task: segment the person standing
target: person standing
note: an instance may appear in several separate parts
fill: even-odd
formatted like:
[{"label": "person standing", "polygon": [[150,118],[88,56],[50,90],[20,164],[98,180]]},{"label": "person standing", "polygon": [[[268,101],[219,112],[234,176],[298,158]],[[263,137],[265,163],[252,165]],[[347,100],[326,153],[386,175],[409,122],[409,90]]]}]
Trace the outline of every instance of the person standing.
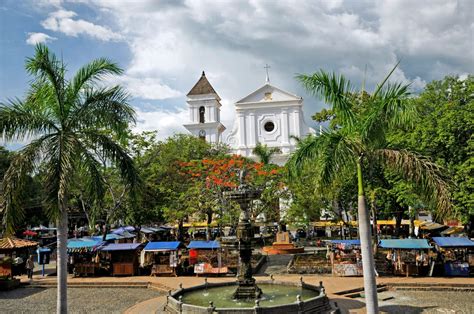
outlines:
[{"label": "person standing", "polygon": [[26,262],[25,269],[26,267],[28,278],[31,279],[33,278],[33,274],[34,264],[33,257],[34,256],[30,255]]}]

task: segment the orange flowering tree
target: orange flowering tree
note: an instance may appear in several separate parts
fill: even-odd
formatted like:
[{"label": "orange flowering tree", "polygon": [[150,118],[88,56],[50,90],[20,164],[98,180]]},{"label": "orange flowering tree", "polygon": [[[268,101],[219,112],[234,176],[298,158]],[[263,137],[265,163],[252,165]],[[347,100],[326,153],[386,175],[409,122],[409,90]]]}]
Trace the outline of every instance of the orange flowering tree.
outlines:
[{"label": "orange flowering tree", "polygon": [[[196,211],[206,216],[208,225],[212,222],[214,213],[218,213],[222,216],[223,207],[226,205],[226,201],[223,197],[222,192],[227,190],[236,189],[239,185],[239,177],[241,169],[245,171],[244,183],[255,188],[262,189],[263,194],[271,195],[268,190],[278,188],[281,181],[282,172],[281,168],[275,165],[266,165],[251,160],[238,155],[226,155],[220,158],[196,160],[187,162],[179,162],[178,167],[181,175],[194,182],[196,187],[195,191]],[[267,202],[259,202],[264,204]]]}]

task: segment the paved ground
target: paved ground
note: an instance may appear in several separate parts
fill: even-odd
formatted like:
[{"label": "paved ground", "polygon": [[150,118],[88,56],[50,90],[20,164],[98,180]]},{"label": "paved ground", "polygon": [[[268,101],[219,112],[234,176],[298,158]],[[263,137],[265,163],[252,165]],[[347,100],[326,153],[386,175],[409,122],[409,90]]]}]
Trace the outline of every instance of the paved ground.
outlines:
[{"label": "paved ground", "polygon": [[[151,289],[123,288],[68,288],[68,304],[70,313],[122,313],[134,305],[149,299],[155,298],[161,293]],[[10,314],[25,313],[54,313],[56,306],[56,288],[21,288],[6,292],[0,292],[0,313]]]},{"label": "paved ground", "polygon": [[[428,292],[416,291],[386,291],[378,294],[379,298],[379,310],[386,313],[400,314],[405,313],[409,314],[426,313],[463,313],[467,314],[474,313],[474,299],[471,293],[465,292],[441,291],[432,291]],[[355,313],[360,314],[365,313],[363,299],[352,299],[350,300],[345,300],[348,307],[343,308],[343,313]],[[382,301],[384,299],[388,300]]]},{"label": "paved ground", "polygon": [[[124,285],[136,283],[149,283],[162,290],[162,292],[153,289],[135,288],[69,288],[70,308],[72,313],[114,313],[139,314],[156,313],[157,309],[165,302],[164,291],[178,289],[180,282],[186,287],[204,283],[204,277],[159,277],[137,276],[135,277],[112,277],[68,278],[70,284],[85,283],[119,284]],[[456,313],[474,313],[474,299],[471,294],[464,292],[445,292],[391,291],[380,294],[381,299],[393,296],[393,299],[381,302],[381,309],[386,312],[393,313],[452,313],[445,309],[459,311]],[[54,313],[56,288],[25,288],[15,290],[11,292],[0,293],[0,313],[24,313],[28,312],[43,313]],[[363,287],[363,277],[333,277],[329,275],[303,275],[304,281],[311,284],[318,284],[322,281],[332,302],[337,302],[344,313],[363,313],[363,299],[352,299],[334,294],[341,291]],[[378,277],[377,284],[396,283],[437,285],[435,284],[469,284],[474,285],[474,278],[390,277]],[[300,275],[282,274],[281,269],[286,268],[287,261],[285,257],[272,260],[262,272],[256,276],[257,280],[269,280],[267,275],[273,274],[275,279],[287,281],[299,281]],[[36,269],[33,283],[52,283],[56,282],[56,277],[41,277],[40,269]],[[235,281],[235,277],[210,277],[208,282],[218,282]],[[46,273],[54,272],[54,267],[50,266]],[[22,282],[28,282],[27,278],[23,275]]]}]

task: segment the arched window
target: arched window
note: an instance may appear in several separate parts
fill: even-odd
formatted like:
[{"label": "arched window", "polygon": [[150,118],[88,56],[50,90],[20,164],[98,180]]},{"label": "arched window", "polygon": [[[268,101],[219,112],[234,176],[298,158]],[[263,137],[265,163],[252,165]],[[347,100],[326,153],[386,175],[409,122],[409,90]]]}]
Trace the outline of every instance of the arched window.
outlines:
[{"label": "arched window", "polygon": [[202,105],[199,109],[199,123],[205,123],[205,107],[203,106]]}]

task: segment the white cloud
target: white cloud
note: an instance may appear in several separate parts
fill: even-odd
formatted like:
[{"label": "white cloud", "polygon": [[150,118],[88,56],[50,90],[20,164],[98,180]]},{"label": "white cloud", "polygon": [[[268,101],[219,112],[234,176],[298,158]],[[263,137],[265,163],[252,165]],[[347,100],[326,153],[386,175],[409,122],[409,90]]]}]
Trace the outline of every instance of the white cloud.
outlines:
[{"label": "white cloud", "polygon": [[183,93],[174,89],[161,81],[161,79],[157,77],[138,76],[132,75],[127,71],[124,75],[105,77],[103,81],[104,85],[120,85],[125,87],[127,91],[135,98],[150,100],[162,100],[180,97],[183,96]]},{"label": "white cloud", "polygon": [[159,100],[178,97],[183,95],[182,93],[160,82],[160,80],[156,78],[150,77],[141,77],[123,76],[117,80],[128,88],[126,89],[135,97],[146,99]]},{"label": "white cloud", "polygon": [[138,108],[135,108],[137,115],[137,124],[134,129],[135,132],[152,131],[158,131],[157,138],[163,139],[171,136],[176,133],[185,133],[187,132],[183,125],[183,121],[187,121],[189,117],[187,109],[183,108],[176,111],[171,111],[160,109],[155,110],[157,111],[144,111]]},{"label": "white cloud", "polygon": [[45,43],[50,42],[57,39],[54,37],[52,37],[44,33],[39,33],[31,32],[29,33],[28,34],[28,38],[26,39],[26,43],[30,45],[35,45],[39,43]]},{"label": "white cloud", "polygon": [[[130,59],[123,82],[134,96],[146,99],[164,99],[183,96],[198,79],[202,69],[223,100],[222,119],[228,130],[233,127],[233,102],[256,89],[264,82],[265,74],[263,67],[266,63],[271,65],[270,76],[272,83],[284,89],[304,96],[306,119],[323,105],[309,97],[294,78],[295,73],[310,73],[320,69],[344,73],[358,88],[365,76],[368,89],[384,78],[398,60],[403,60],[391,79],[412,83],[411,88],[417,92],[428,82],[448,74],[460,74],[474,71],[473,51],[474,13],[472,0],[434,0],[429,2],[406,0],[378,1],[367,0],[351,1],[265,1],[251,0],[245,1],[185,0],[181,1],[153,0],[136,1],[80,0],[96,11],[101,20],[113,23],[113,28],[107,28],[78,19],[74,12],[63,10],[54,12],[43,22],[45,27],[73,36],[84,34],[97,38],[122,39],[130,48]],[[163,135],[166,124],[173,130],[184,130],[180,125],[188,119],[183,98],[183,109],[176,111],[139,112],[143,120],[139,128],[158,128]],[[96,35],[95,27],[101,28],[106,35]],[[120,30],[120,34],[114,33],[110,29]],[[80,21],[88,23],[86,28]]]},{"label": "white cloud", "polygon": [[122,36],[106,27],[89,22],[82,19],[72,19],[78,15],[74,12],[61,9],[49,14],[48,18],[44,20],[41,24],[45,29],[63,33],[69,36],[77,37],[79,35],[87,35],[93,38],[105,41],[114,41],[121,40]]}]

